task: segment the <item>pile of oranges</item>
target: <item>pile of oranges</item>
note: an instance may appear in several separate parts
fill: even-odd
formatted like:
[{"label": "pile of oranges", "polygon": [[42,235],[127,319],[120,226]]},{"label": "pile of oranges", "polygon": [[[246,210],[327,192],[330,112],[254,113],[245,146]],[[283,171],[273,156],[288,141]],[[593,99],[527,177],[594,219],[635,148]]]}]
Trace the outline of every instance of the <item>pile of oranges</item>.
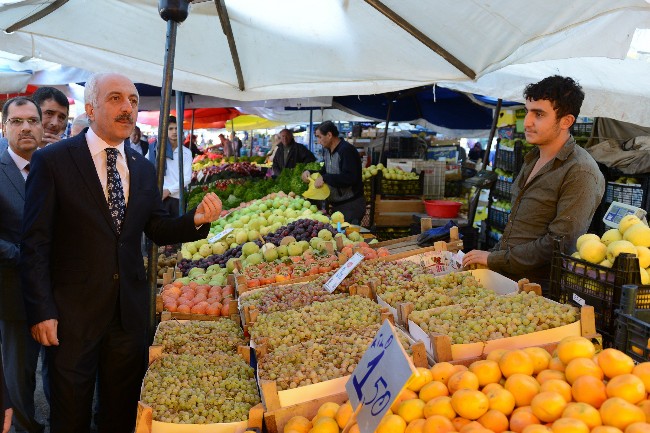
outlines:
[{"label": "pile of oranges", "polygon": [[200,285],[195,282],[190,282],[186,285],[177,280],[173,283],[164,286],[161,295],[163,302],[163,307],[165,311],[219,316],[229,316],[230,304],[234,296],[234,289],[231,285],[221,286]]},{"label": "pile of oranges", "polygon": [[[615,349],[606,349],[597,354],[591,341],[582,337],[572,336],[563,338],[552,355],[543,348],[533,347],[515,350],[496,350],[490,353],[485,360],[476,361],[467,367],[446,362],[437,363],[431,368],[418,368],[418,373],[411,378],[377,428],[376,433],[444,433],[449,432],[472,433],[508,432],[523,433],[635,433],[650,432],[650,362],[635,364],[629,356]],[[348,422],[352,409],[349,402],[340,406],[334,403],[326,403],[312,420],[302,417],[294,417],[285,426],[284,433],[339,433]],[[360,429],[355,424],[349,432],[358,433]]]}]

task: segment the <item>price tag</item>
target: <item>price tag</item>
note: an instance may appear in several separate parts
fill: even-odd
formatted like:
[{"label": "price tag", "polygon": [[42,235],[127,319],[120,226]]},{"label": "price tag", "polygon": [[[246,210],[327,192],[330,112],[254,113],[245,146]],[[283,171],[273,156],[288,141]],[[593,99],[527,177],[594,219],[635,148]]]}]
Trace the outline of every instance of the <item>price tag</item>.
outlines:
[{"label": "price tag", "polygon": [[331,293],[335,290],[350,272],[364,259],[363,255],[359,253],[355,253],[349,260],[345,262],[331,278],[324,284],[324,288]]},{"label": "price tag", "polygon": [[200,170],[197,174],[197,179],[199,182],[203,179],[204,175],[204,174],[203,170]]},{"label": "price tag", "polygon": [[572,296],[573,301],[580,305],[581,306],[585,306],[585,300],[576,294],[574,292]]},{"label": "price tag", "polygon": [[233,228],[229,228],[220,232],[208,239],[208,243],[212,244],[218,241],[226,236],[234,230]]},{"label": "price tag", "polygon": [[346,388],[351,404],[357,415],[357,422],[361,433],[370,433],[375,431],[381,420],[411,376],[416,370],[412,362],[402,347],[394,327],[387,319],[379,330],[370,346],[365,353],[346,384]]}]

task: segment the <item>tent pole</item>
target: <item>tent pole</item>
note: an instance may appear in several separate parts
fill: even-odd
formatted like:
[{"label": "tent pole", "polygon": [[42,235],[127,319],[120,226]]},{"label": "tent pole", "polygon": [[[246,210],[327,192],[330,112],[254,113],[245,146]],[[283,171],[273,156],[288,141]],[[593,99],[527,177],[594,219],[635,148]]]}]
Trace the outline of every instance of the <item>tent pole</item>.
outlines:
[{"label": "tent pole", "polygon": [[381,163],[383,159],[383,156],[387,139],[387,135],[388,127],[391,115],[392,107],[393,103],[392,98],[389,100],[387,112],[386,121],[382,146],[378,163]]},{"label": "tent pole", "polygon": [[192,148],[192,142],[194,134],[194,127],[195,113],[195,109],[192,109],[191,114],[190,136],[190,151]]},{"label": "tent pole", "polygon": [[[168,117],[170,109],[176,39],[178,23],[184,22],[189,13],[189,0],[180,0],[171,5],[165,0],[160,0],[158,9],[161,16],[167,23],[166,44],[166,51],[164,63],[163,80],[161,91],[161,104],[159,118],[157,153],[157,185],[161,194],[164,181],[165,154],[167,137]],[[158,249],[156,244],[152,242],[149,253],[148,272],[148,280],[150,292],[149,305],[149,327],[148,332],[149,342],[153,341],[156,325],[156,298],[158,273],[157,269]]]},{"label": "tent pole", "polygon": [[502,99],[498,99],[496,107],[494,111],[494,117],[490,133],[489,139],[487,144],[485,153],[483,159],[483,168],[487,167],[489,161],[489,157],[491,148],[491,145],[496,133],[496,129],[502,104]]},{"label": "tent pole", "polygon": [[313,108],[310,108],[310,112],[309,123],[310,124],[309,129],[309,143],[308,141],[309,146],[309,150],[313,153],[313,149],[314,145],[313,140]]},{"label": "tent pole", "polygon": [[[180,91],[176,91],[176,108],[178,131],[177,135],[179,154],[178,162],[179,168],[179,215],[184,215],[185,211],[184,184],[184,154],[183,150],[184,146],[183,134],[184,116],[184,92]],[[190,140],[191,142],[191,135]]]},{"label": "tent pole", "polygon": [[[231,144],[234,156],[235,163],[236,162],[238,161],[238,152],[235,152],[235,148],[234,141],[231,140]],[[233,138],[235,138],[234,131],[235,133],[234,124],[234,119],[230,119],[231,123],[231,132],[233,136]]]}]

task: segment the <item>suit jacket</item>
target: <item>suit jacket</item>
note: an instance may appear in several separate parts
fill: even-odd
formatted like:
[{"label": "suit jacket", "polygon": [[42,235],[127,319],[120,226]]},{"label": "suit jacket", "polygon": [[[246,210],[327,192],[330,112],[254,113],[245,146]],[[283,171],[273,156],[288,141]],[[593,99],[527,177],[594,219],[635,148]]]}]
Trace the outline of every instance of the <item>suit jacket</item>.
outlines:
[{"label": "suit jacket", "polygon": [[21,258],[21,274],[28,322],[30,326],[48,319],[58,319],[58,331],[86,339],[97,338],[114,316],[116,306],[120,312],[123,327],[129,331],[145,331],[148,321],[149,291],[140,246],[142,232],[159,245],[163,245],[199,239],[208,236],[209,223],[197,230],[193,223],[194,210],[179,218],[171,218],[163,207],[157,186],[154,167],[141,155],[124,146],[129,169],[130,190],[125,217],[119,237],[110,216],[107,203],[83,133],[40,150],[32,156],[30,173],[26,185],[26,200]]},{"label": "suit jacket", "polygon": [[290,146],[286,162],[284,159],[284,145],[280,143],[277,147],[277,150],[274,156],[272,165],[273,173],[276,176],[280,174],[283,169],[288,168],[295,168],[298,163],[310,163],[316,161],[316,159],[312,152],[304,145],[294,141]]},{"label": "suit jacket", "polygon": [[0,320],[25,320],[25,313],[20,284],[18,264],[22,227],[25,192],[25,181],[22,174],[9,154],[8,150],[4,150],[0,155],[0,209],[3,209],[0,213]]}]

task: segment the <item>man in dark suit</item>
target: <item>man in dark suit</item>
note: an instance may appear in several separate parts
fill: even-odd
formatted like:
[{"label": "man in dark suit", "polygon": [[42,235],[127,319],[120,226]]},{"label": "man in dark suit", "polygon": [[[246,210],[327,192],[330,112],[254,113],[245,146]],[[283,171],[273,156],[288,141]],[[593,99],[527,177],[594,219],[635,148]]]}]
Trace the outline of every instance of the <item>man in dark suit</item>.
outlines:
[{"label": "man in dark suit", "polygon": [[272,165],[273,175],[278,176],[284,168],[293,168],[299,163],[307,163],[314,162],[316,159],[312,152],[302,144],[296,142],[291,131],[287,129],[283,129],[279,134],[281,144],[279,145],[274,157]]},{"label": "man in dark suit", "polygon": [[43,137],[43,128],[40,108],[30,98],[18,97],[8,100],[3,107],[3,119],[2,130],[8,141],[8,149],[0,154],[0,235],[0,338],[2,342],[2,356],[7,388],[15,412],[14,423],[16,432],[42,432],[44,427],[35,420],[34,394],[36,385],[35,377],[39,353],[41,345],[32,339],[27,324],[18,268],[19,254],[23,220],[23,211],[25,200],[25,180],[27,176],[32,155],[41,145]]},{"label": "man in dark suit", "polygon": [[92,399],[95,379],[98,373],[100,406],[98,432],[130,433],[135,426],[136,407],[145,367],[149,302],[149,293],[140,245],[142,231],[159,245],[189,241],[206,237],[211,221],[217,220],[222,205],[216,195],[208,194],[196,209],[179,218],[172,218],[164,211],[153,165],[123,143],[133,130],[138,104],[138,93],[132,81],[120,74],[98,74],[89,79],[85,87],[86,112],[90,120],[90,128],[83,133],[45,148],[34,154],[31,171],[27,181],[23,239],[21,249],[21,275],[28,320],[33,338],[48,347],[51,395],[51,433],[87,433],[90,427]]}]

